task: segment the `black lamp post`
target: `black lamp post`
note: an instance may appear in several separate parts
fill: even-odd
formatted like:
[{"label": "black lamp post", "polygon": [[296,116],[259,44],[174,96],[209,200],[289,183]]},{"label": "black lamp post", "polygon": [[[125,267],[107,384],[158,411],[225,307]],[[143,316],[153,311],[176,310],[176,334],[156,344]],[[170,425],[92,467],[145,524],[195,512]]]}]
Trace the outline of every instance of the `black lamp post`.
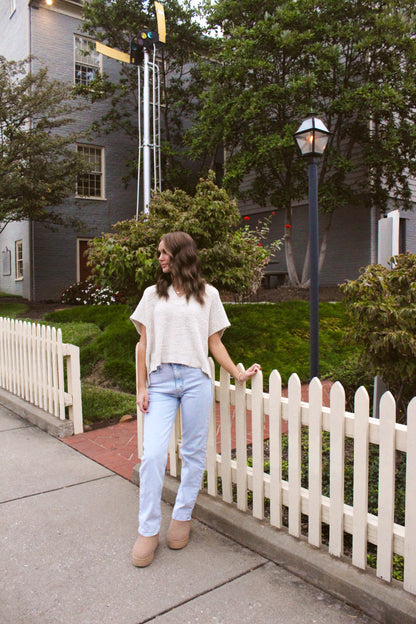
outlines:
[{"label": "black lamp post", "polygon": [[301,125],[294,136],[302,155],[308,157],[309,199],[309,232],[310,274],[310,379],[319,376],[319,240],[318,217],[318,157],[322,155],[329,139],[330,133],[323,122],[312,113]]}]

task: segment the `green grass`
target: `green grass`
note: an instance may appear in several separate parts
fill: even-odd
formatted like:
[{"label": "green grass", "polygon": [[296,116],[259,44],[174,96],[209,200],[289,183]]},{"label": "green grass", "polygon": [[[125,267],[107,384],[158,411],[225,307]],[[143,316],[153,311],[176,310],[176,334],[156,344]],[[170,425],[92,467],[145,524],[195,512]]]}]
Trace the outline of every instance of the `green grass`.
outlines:
[{"label": "green grass", "polygon": [[84,424],[89,425],[96,423],[114,419],[118,419],[127,414],[135,417],[137,407],[135,396],[114,390],[98,387],[85,382],[82,386],[82,393],[83,415]]},{"label": "green grass", "polygon": [[[224,333],[223,341],[233,359],[248,366],[255,361],[260,363],[267,379],[273,369],[277,369],[281,375],[283,384],[287,384],[290,375],[296,371],[303,383],[309,380],[309,303],[301,301],[292,301],[273,304],[225,305],[232,326]],[[327,378],[335,366],[352,354],[353,348],[344,342],[344,333],[347,322],[343,302],[321,303],[319,308],[320,316],[320,378]]]},{"label": "green grass", "polygon": [[19,315],[24,314],[28,309],[28,305],[24,303],[2,303],[0,300],[0,317],[15,318]]},{"label": "green grass", "polygon": [[[274,304],[226,304],[226,310],[232,325],[225,333],[223,340],[233,359],[247,366],[256,361],[262,365],[266,388],[268,376],[274,368],[278,369],[285,385],[291,373],[296,372],[304,383],[309,379],[309,306],[307,302],[292,301]],[[81,349],[81,372],[84,382],[92,374],[98,374],[98,381],[131,395],[135,395],[135,346],[138,340],[138,334],[129,319],[132,309],[125,305],[108,306],[80,306],[45,314],[45,321],[62,328],[64,341],[79,345]],[[352,348],[344,343],[343,337],[346,320],[344,307],[341,302],[320,304],[320,377],[325,378],[351,354]],[[84,406],[85,422],[95,422],[116,417],[113,406],[109,403],[107,409],[95,409],[92,401],[86,400]]]},{"label": "green grass", "polygon": [[[309,380],[309,304],[299,300],[279,303],[263,304],[226,304],[226,310],[232,326],[224,333],[224,343],[235,362],[241,362],[247,367],[256,360],[262,365],[266,389],[268,377],[273,369],[278,369],[286,385],[290,376],[295,371],[303,383]],[[82,381],[84,385],[92,380],[97,384],[114,388],[130,395],[135,395],[135,346],[138,340],[138,334],[129,319],[133,309],[126,305],[107,306],[79,306],[49,313],[44,316],[44,322],[62,329],[64,342],[78,345],[80,349]],[[344,331],[347,324],[343,302],[320,303],[320,378],[328,377],[334,369],[339,368],[353,352],[353,348],[344,342]],[[92,401],[86,398],[84,406],[85,422],[92,422],[113,418],[120,413],[109,400],[107,409],[95,409]],[[28,309],[25,303],[12,303],[2,304],[0,298],[0,314],[6,316],[22,315]]]}]

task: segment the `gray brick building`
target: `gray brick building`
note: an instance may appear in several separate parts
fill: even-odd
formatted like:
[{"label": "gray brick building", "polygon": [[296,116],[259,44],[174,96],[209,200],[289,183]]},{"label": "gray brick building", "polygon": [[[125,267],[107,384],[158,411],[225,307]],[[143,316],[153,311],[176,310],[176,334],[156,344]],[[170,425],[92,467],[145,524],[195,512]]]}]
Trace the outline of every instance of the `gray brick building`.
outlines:
[{"label": "gray brick building", "polygon": [[[88,240],[111,230],[111,225],[120,220],[134,217],[136,210],[136,186],[133,181],[126,189],[121,179],[126,174],[125,161],[137,152],[137,145],[124,134],[113,133],[109,135],[89,135],[88,139],[76,146],[94,165],[92,174],[82,178],[74,191],[74,195],[66,199],[61,206],[54,207],[54,211],[82,220],[84,227],[78,230],[60,226],[52,230],[42,224],[28,221],[8,225],[0,236],[0,249],[2,253],[2,265],[0,273],[0,291],[21,296],[34,301],[58,300],[63,289],[85,277],[87,270],[84,253]],[[46,0],[1,0],[0,5],[0,54],[10,60],[21,60],[33,54],[33,69],[47,65],[50,78],[62,80],[71,85],[78,83],[87,84],[96,71],[103,71],[116,81],[120,67],[119,62],[97,54],[90,46],[90,42],[82,32],[81,0],[55,0],[49,5]],[[82,110],[68,131],[85,131],[105,113],[110,104],[99,102]]]}]

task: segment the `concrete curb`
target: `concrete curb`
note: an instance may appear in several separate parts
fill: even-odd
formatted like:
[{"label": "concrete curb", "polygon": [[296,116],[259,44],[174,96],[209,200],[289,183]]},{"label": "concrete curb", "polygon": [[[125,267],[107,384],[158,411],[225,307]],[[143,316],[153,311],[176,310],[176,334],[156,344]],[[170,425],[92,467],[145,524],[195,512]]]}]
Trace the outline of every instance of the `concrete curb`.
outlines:
[{"label": "concrete curb", "polygon": [[[416,624],[416,598],[404,591],[397,581],[388,584],[377,578],[372,570],[360,571],[345,560],[332,557],[324,550],[312,548],[306,541],[293,538],[285,530],[279,531],[245,513],[241,512],[233,506],[200,491],[194,511],[194,517],[211,528],[288,570],[311,584],[344,601],[358,609],[382,624]],[[173,505],[179,485],[179,481],[166,474],[162,496],[164,501]],[[139,464],[133,469],[133,483],[139,486]]]},{"label": "concrete curb", "polygon": [[36,426],[42,430],[55,437],[60,438],[73,435],[73,423],[69,420],[62,420],[53,416],[41,409],[10,393],[3,389],[0,389],[0,405],[14,414]]}]

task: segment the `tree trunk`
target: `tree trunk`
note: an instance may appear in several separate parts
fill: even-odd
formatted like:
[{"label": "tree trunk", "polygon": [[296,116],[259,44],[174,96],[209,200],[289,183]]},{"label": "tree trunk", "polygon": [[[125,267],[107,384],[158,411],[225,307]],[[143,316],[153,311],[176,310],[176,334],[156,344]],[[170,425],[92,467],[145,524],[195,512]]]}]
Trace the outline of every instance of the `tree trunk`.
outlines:
[{"label": "tree trunk", "polygon": [[[329,233],[332,221],[333,212],[328,214],[327,222],[325,226],[323,232],[322,240],[320,245],[319,260],[319,274],[321,271],[322,267],[325,260],[328,244]],[[308,288],[310,283],[309,274],[309,239],[308,241],[303,267],[302,276],[300,284],[303,288]]]},{"label": "tree trunk", "polygon": [[286,264],[288,273],[289,280],[290,286],[299,286],[299,279],[296,268],[294,255],[293,251],[292,236],[292,209],[290,205],[285,211],[285,228],[284,243]]}]

